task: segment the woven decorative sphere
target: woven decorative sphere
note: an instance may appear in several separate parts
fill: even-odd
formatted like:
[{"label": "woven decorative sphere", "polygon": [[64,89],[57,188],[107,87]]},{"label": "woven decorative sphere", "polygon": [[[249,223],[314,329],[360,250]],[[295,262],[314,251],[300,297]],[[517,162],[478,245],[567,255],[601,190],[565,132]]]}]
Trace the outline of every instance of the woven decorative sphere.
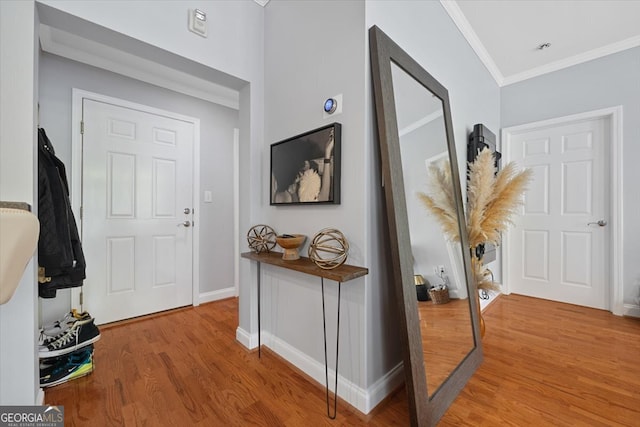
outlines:
[{"label": "woven decorative sphere", "polygon": [[248,231],[247,236],[248,245],[251,250],[257,253],[268,252],[276,246],[276,234],[274,230],[267,225],[255,225]]},{"label": "woven decorative sphere", "polygon": [[347,259],[349,248],[348,242],[343,234],[338,229],[326,228],[319,231],[313,238],[309,246],[308,253],[310,259],[319,267],[323,269],[333,269],[343,264]]}]

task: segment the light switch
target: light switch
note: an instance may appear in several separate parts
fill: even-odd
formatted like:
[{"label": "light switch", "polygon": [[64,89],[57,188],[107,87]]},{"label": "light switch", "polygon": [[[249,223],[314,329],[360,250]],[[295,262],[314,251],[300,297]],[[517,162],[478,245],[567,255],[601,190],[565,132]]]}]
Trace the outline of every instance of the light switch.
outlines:
[{"label": "light switch", "polygon": [[212,203],[212,192],[208,190],[207,190],[205,191],[204,192],[204,202],[207,203]]}]

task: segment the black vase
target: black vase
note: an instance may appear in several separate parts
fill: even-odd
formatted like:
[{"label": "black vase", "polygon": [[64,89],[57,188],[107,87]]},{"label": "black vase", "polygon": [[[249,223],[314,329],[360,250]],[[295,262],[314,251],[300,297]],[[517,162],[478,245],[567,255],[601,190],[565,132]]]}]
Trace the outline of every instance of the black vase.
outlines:
[{"label": "black vase", "polygon": [[428,291],[427,284],[422,284],[420,285],[416,285],[417,300],[420,301],[428,301],[429,299],[429,295]]}]

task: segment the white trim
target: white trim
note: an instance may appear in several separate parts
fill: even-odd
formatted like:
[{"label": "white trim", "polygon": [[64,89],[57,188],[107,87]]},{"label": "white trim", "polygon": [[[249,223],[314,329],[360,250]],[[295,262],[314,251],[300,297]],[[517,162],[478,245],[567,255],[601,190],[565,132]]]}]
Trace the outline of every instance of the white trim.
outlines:
[{"label": "white trim", "polygon": [[507,76],[504,76],[462,11],[455,0],[440,0],[440,3],[451,18],[471,47],[497,83],[501,87],[515,83],[572,66],[619,52],[625,50],[640,46],[640,36],[636,36],[553,62],[518,73]]},{"label": "white trim", "polygon": [[257,4],[263,7],[265,7],[270,0],[254,0]]},{"label": "white trim", "polygon": [[203,292],[198,295],[198,300],[199,304],[203,304],[237,296],[235,287],[229,287],[213,291]]},{"label": "white trim", "polygon": [[[199,210],[200,202],[200,119],[132,102],[109,96],[79,89],[72,87],[71,156],[72,175],[71,184],[71,205],[77,220],[80,235],[82,240],[82,226],[83,222],[79,215],[82,199],[82,178],[83,174],[82,151],[82,135],[80,131],[80,123],[83,117],[83,99],[87,99],[163,116],[193,124],[194,128],[193,143],[193,164],[192,169],[193,195],[192,206],[199,209],[194,209],[193,220],[198,227],[200,222]],[[194,226],[192,242],[192,269],[192,305],[197,306],[200,300],[199,295],[200,284],[199,265],[200,252],[199,243],[199,233]],[[71,307],[80,309],[80,302],[79,297],[81,288],[71,288]]]},{"label": "white trim", "polygon": [[44,405],[45,399],[45,392],[43,388],[39,388],[36,398],[35,404],[36,406],[40,406]]},{"label": "white trim", "polygon": [[233,213],[234,219],[233,223],[234,233],[234,280],[235,296],[239,296],[240,268],[240,157],[239,134],[239,129],[234,127],[233,136]]},{"label": "white trim", "polygon": [[401,137],[422,127],[433,121],[438,118],[443,116],[443,110],[441,109],[434,112],[414,122],[399,130],[399,136]]},{"label": "white trim", "polygon": [[640,46],[640,36],[636,36],[595,49],[553,62],[515,74],[505,77],[502,82],[501,86],[505,86],[545,74],[560,70],[566,68],[609,55],[625,50]]},{"label": "white trim", "polygon": [[250,350],[257,348],[258,344],[258,336],[257,332],[253,334],[248,333],[247,331],[238,326],[236,330],[236,340],[245,347]]},{"label": "white trim", "polygon": [[200,120],[195,118],[186,121],[193,120],[194,132],[193,139],[192,176],[192,221],[193,225],[192,244],[192,300],[193,306],[197,306],[201,303],[200,292],[200,226],[201,222],[200,209],[200,139],[201,134],[200,127]]},{"label": "white trim", "polygon": [[[404,381],[403,364],[401,362],[367,389],[364,389],[341,375],[338,375],[338,396],[357,409],[365,414],[369,413],[373,408]],[[317,382],[320,386],[325,387],[325,365],[268,332],[262,331],[262,343]],[[332,392],[335,382],[335,371],[329,368],[328,375],[329,387]]]},{"label": "white trim", "polygon": [[42,49],[47,52],[122,75],[190,96],[237,110],[239,109],[239,92],[235,90],[192,75],[109,46],[40,23],[39,32]]},{"label": "white trim", "polygon": [[503,86],[504,77],[495,62],[461,10],[456,1],[452,0],[440,0],[440,3],[451,18],[471,47],[499,86]]},{"label": "white trim", "polygon": [[368,413],[372,410],[385,398],[404,383],[404,372],[403,363],[400,362],[378,380],[370,387],[367,390],[365,410],[364,413]]},{"label": "white trim", "polygon": [[625,316],[636,317],[640,318],[640,305],[632,304],[624,304],[624,310],[623,315]]},{"label": "white trim", "polygon": [[[611,225],[612,229],[610,239],[611,256],[609,262],[609,281],[610,285],[608,299],[609,310],[616,315],[623,315],[625,308],[624,304],[623,261],[623,239],[624,233],[623,210],[623,106],[608,108],[515,126],[502,129],[501,137],[504,163],[511,161],[510,143],[512,135],[537,129],[583,120],[604,119],[609,121],[610,133],[609,154],[610,160],[609,167],[610,181]],[[509,255],[508,244],[508,230],[502,242],[503,261],[502,265],[503,279],[502,293],[509,294],[510,275],[507,262],[503,259]]]}]

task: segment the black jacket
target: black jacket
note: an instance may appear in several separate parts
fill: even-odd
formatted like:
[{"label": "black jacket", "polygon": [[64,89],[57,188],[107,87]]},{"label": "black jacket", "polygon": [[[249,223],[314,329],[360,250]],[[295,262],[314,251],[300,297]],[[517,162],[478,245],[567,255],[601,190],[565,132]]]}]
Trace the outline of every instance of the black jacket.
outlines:
[{"label": "black jacket", "polygon": [[38,216],[40,223],[40,233],[38,247],[38,261],[40,269],[44,268],[44,278],[40,273],[39,282],[39,296],[45,298],[55,298],[57,289],[81,286],[85,277],[85,260],[74,216],[70,206],[69,191],[64,163],[55,156],[54,149],[44,130],[40,127],[38,143]]}]

